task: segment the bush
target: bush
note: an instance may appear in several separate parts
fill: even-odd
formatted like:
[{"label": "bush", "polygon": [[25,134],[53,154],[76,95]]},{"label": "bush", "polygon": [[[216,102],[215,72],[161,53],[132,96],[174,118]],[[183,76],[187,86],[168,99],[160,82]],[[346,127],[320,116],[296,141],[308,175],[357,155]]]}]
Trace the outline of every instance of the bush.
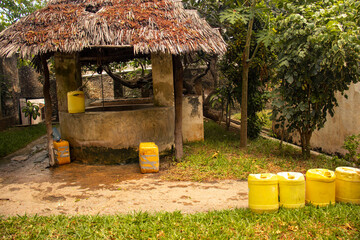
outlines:
[{"label": "bush", "polygon": [[360,143],[360,134],[358,135],[351,135],[345,138],[344,145],[343,144],[342,148],[348,151],[344,157],[346,160],[354,163],[358,165],[360,164],[360,147],[359,149]]}]

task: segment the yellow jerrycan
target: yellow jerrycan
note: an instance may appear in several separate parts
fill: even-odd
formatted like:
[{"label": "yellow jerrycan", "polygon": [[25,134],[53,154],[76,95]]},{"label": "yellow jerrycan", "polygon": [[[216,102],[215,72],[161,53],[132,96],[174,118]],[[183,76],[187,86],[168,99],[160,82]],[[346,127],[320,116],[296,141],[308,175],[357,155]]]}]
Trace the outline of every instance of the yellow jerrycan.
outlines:
[{"label": "yellow jerrycan", "polygon": [[68,107],[68,112],[71,113],[81,113],[85,112],[85,103],[84,92],[82,91],[72,91],[67,93]]},{"label": "yellow jerrycan", "polygon": [[154,142],[142,142],[144,143],[140,143],[139,150],[139,160],[141,173],[154,173],[159,172],[159,153],[157,145],[156,146]]},{"label": "yellow jerrycan", "polygon": [[356,204],[360,204],[360,169],[356,168],[348,167],[339,167],[335,169],[336,181],[335,180],[336,186],[336,201],[339,202],[351,203]]},{"label": "yellow jerrycan", "polygon": [[278,177],[279,185],[279,192],[280,206],[287,208],[300,208],[305,206],[305,179],[303,174],[298,172],[279,172],[281,173],[277,173]]},{"label": "yellow jerrycan", "polygon": [[69,146],[69,142],[64,140],[60,140],[58,141],[53,141],[54,151],[55,160],[58,165],[61,165],[70,163],[70,155]]},{"label": "yellow jerrycan", "polygon": [[335,181],[336,177],[334,171],[326,169],[309,169],[306,174],[306,202],[312,204],[316,206],[326,206],[330,204],[335,204]]},{"label": "yellow jerrycan", "polygon": [[276,174],[268,173],[264,173],[262,174],[249,174],[248,179],[248,184],[249,194],[248,199],[249,203],[249,207],[252,211],[257,213],[270,212],[275,212],[279,209],[278,194],[278,178]]}]

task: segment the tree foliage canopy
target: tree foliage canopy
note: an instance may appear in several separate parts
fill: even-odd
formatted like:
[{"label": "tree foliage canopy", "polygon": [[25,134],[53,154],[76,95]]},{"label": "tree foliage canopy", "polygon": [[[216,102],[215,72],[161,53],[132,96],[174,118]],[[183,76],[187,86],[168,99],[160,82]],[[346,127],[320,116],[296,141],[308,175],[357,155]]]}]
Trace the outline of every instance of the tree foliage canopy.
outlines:
[{"label": "tree foliage canopy", "polygon": [[301,5],[289,3],[283,4],[282,13],[275,17],[271,35],[273,40],[272,49],[278,56],[277,77],[281,82],[277,94],[277,98],[274,102],[274,115],[281,113],[280,122],[288,121],[288,130],[297,130],[300,134],[304,152],[309,153],[310,138],[313,131],[324,126],[327,114],[334,115],[334,108],[337,104],[336,93],[339,92],[343,94],[348,88],[349,84],[358,82],[360,74],[359,68],[360,56],[360,37],[359,16],[360,2],[353,0],[327,0]]},{"label": "tree foliage canopy", "polygon": [[27,15],[44,6],[46,2],[46,0],[1,0],[0,3],[0,31],[1,31],[8,26],[14,23],[19,19]]}]

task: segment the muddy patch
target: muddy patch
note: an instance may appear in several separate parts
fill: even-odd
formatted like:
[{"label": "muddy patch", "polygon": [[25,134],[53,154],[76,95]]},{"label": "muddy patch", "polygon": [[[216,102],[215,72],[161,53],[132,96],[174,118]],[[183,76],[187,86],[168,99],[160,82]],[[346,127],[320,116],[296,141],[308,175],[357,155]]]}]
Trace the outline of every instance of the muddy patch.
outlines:
[{"label": "muddy patch", "polygon": [[65,201],[66,199],[66,198],[62,196],[58,196],[51,195],[44,197],[41,199],[45,201],[54,202]]}]

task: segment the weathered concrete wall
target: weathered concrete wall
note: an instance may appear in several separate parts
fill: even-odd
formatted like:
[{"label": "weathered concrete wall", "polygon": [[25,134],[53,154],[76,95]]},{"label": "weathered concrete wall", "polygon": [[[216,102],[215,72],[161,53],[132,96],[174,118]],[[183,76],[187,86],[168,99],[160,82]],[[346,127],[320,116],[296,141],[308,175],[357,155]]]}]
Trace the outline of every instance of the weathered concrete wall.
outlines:
[{"label": "weathered concrete wall", "polygon": [[182,123],[183,141],[185,142],[200,141],[204,140],[204,136],[203,115],[203,109],[202,96],[193,95],[191,96],[183,96],[183,112],[182,117],[183,115]]},{"label": "weathered concrete wall", "polygon": [[[102,77],[104,92],[104,99],[109,100],[121,98],[125,97],[126,98],[141,98],[141,89],[131,89],[123,86],[118,82],[113,80],[110,76],[103,72]],[[87,75],[82,77],[82,81],[84,85],[84,89],[83,89],[85,93],[86,99],[92,100],[97,99],[102,99],[101,76],[97,74],[92,76]],[[125,73],[115,73],[115,75],[121,76],[121,74],[127,74]]]},{"label": "weathered concrete wall", "polygon": [[91,77],[87,76],[88,77],[83,77],[83,84],[85,84],[85,86],[84,91],[87,98],[92,99],[102,99],[102,89],[101,78],[102,78],[104,93],[104,99],[114,99],[114,82],[112,78],[106,74],[101,74],[103,75],[95,75]]},{"label": "weathered concrete wall", "polygon": [[39,98],[43,98],[43,86],[39,80],[39,75],[32,67],[28,66],[24,66],[19,69],[19,78],[21,90],[21,97],[24,98],[33,98],[31,99]]},{"label": "weathered concrete wall", "polygon": [[[2,117],[10,117],[14,120],[13,124],[19,124],[19,100],[21,89],[20,89],[18,72],[17,63],[17,56],[14,56],[10,58],[0,58],[0,73],[1,81],[3,86],[8,86],[8,90],[2,89],[9,93],[10,97],[6,99],[3,99],[5,103],[2,107]],[[1,97],[6,98],[6,96],[4,95]]]},{"label": "weathered concrete wall", "polygon": [[[63,139],[68,140],[72,148],[71,154],[78,160],[85,162],[102,163],[125,163],[129,161],[129,158],[134,158],[134,153],[141,142],[155,142],[158,146],[160,151],[170,149],[174,141],[174,107],[153,107],[149,108],[129,111],[107,112],[88,112],[75,114],[71,114],[64,112],[60,112],[60,128]],[[110,157],[112,159],[105,159]]]},{"label": "weathered concrete wall", "polygon": [[72,54],[56,53],[54,59],[55,57],[55,67],[56,79],[57,89],[58,111],[61,112],[68,112],[67,101],[67,92],[74,91],[78,89],[82,85],[81,72],[81,67],[79,63],[78,56],[77,54]]},{"label": "weathered concrete wall", "polygon": [[348,95],[348,99],[341,95],[342,94],[337,94],[337,98],[339,105],[335,110],[335,113],[333,119],[329,116],[325,124],[324,128],[318,131],[314,132],[312,137],[311,142],[312,147],[318,148],[322,148],[323,151],[331,153],[339,152],[340,153],[345,154],[347,151],[341,148],[343,146],[345,138],[350,135],[356,134],[360,134],[360,83],[355,84],[357,85],[352,84],[349,89],[346,93]]},{"label": "weathered concrete wall", "polygon": [[174,106],[174,96],[173,73],[172,54],[156,53],[151,53],[152,72],[153,84],[154,104],[157,106]]},{"label": "weathered concrete wall", "polygon": [[[346,154],[347,151],[342,148],[346,137],[351,135],[360,133],[360,83],[355,84],[357,85],[352,84],[346,92],[348,99],[341,95],[342,94],[337,94],[337,99],[339,106],[335,108],[334,118],[328,115],[327,120],[323,128],[318,131],[314,132],[311,139],[311,147],[320,149],[325,152],[330,154],[337,153]],[[292,133],[286,138],[290,138],[292,142],[300,145],[300,139],[298,133]]]}]

